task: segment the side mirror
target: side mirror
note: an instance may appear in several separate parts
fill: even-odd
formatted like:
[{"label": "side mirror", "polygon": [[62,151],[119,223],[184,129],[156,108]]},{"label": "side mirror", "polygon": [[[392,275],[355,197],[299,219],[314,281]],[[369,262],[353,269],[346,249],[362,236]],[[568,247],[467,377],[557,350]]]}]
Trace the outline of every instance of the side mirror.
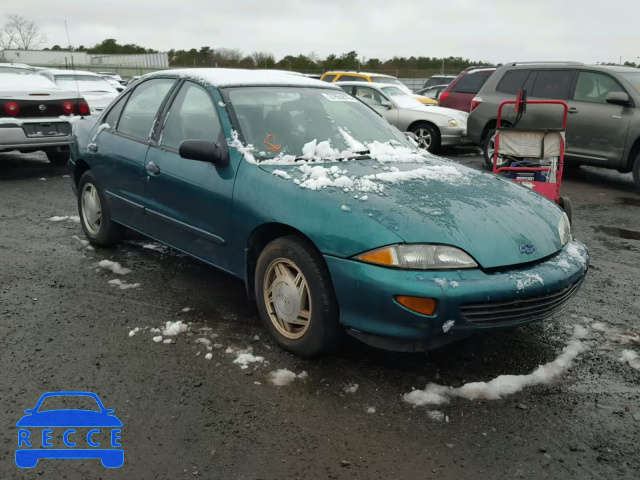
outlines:
[{"label": "side mirror", "polygon": [[605,99],[606,103],[626,107],[630,106],[631,101],[629,95],[623,92],[612,92],[607,95]]},{"label": "side mirror", "polygon": [[381,106],[387,109],[391,109],[393,108],[393,104],[390,101],[386,100],[382,100],[381,102]]},{"label": "side mirror", "polygon": [[179,147],[179,154],[182,158],[199,161],[211,163],[218,167],[226,167],[229,163],[228,156],[223,154],[219,146],[214,142],[202,140],[184,140]]}]

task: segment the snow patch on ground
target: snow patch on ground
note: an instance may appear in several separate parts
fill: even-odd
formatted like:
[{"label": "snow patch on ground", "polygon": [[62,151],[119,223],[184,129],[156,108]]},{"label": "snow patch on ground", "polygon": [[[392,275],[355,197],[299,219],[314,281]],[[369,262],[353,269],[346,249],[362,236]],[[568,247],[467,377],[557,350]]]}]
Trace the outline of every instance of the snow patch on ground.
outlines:
[{"label": "snow patch on ground", "polygon": [[139,329],[141,328],[137,327],[133,329],[129,332],[129,337],[133,337],[133,336],[141,330]]},{"label": "snow patch on ground", "polygon": [[445,418],[445,414],[443,412],[436,410],[432,410],[427,412],[427,414],[431,420],[442,422]]},{"label": "snow patch on ground", "polygon": [[248,368],[248,363],[257,363],[255,362],[261,363],[264,361],[264,357],[260,356],[255,356],[251,353],[239,353],[233,363],[241,365],[241,368],[244,369]]},{"label": "snow patch on ground", "polygon": [[518,392],[527,387],[549,384],[568,370],[577,356],[586,350],[586,346],[581,341],[588,333],[584,327],[575,326],[572,337],[561,353],[555,360],[539,367],[532,373],[525,375],[502,375],[488,382],[472,382],[456,388],[432,383],[428,384],[424,390],[415,390],[403,396],[404,401],[417,406],[447,404],[453,396],[469,399],[484,399],[495,400]]},{"label": "snow patch on ground", "polygon": [[205,355],[205,359],[207,360],[211,360],[213,357],[212,353],[208,353]]},{"label": "snow patch on ground", "polygon": [[181,321],[172,322],[168,320],[162,330],[162,334],[166,336],[174,336],[188,331],[190,327],[186,324]]},{"label": "snow patch on ground", "polygon": [[269,373],[268,379],[273,385],[280,386],[286,386],[292,383],[296,378],[302,380],[308,379],[308,375],[306,371],[302,371],[297,375],[293,372],[287,369],[279,369]]},{"label": "snow patch on ground", "polygon": [[352,394],[356,393],[359,388],[359,385],[357,384],[349,384],[351,385],[347,385],[344,389],[345,393]]},{"label": "snow patch on ground", "polygon": [[128,283],[119,279],[113,279],[108,281],[109,286],[116,286],[123,290],[137,288],[139,288],[141,284],[139,283]]},{"label": "snow patch on ground", "polygon": [[620,362],[626,363],[633,368],[640,371],[640,356],[637,352],[630,350],[623,350],[619,359]]},{"label": "snow patch on ground", "polygon": [[162,341],[163,339],[163,337],[161,336],[156,336],[152,338],[155,343],[158,343]]},{"label": "snow patch on ground", "polygon": [[375,414],[376,412],[376,408],[374,407],[368,407],[367,406],[366,413],[371,414]]},{"label": "snow patch on ground", "polygon": [[54,222],[59,222],[67,220],[71,217],[68,216],[55,216],[51,217],[47,220]]},{"label": "snow patch on ground", "polygon": [[125,275],[131,273],[131,269],[123,268],[120,263],[108,260],[103,260],[99,262],[98,261],[97,266],[101,268],[110,270],[115,274],[121,275]]}]

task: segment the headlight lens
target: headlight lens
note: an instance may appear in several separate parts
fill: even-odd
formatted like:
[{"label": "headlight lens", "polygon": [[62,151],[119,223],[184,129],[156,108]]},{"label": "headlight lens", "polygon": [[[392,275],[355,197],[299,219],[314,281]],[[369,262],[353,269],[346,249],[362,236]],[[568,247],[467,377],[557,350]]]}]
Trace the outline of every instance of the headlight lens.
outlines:
[{"label": "headlight lens", "polygon": [[462,269],[474,268],[478,267],[477,263],[466,253],[458,248],[442,245],[416,244],[396,244],[377,249],[355,256],[354,259],[369,263],[401,269],[417,270]]},{"label": "headlight lens", "polygon": [[569,240],[571,235],[571,228],[569,220],[565,212],[563,212],[560,220],[558,226],[559,235],[561,240],[561,244],[564,246]]},{"label": "headlight lens", "polygon": [[458,125],[457,121],[452,119],[451,118],[448,122],[451,127],[457,127]]}]

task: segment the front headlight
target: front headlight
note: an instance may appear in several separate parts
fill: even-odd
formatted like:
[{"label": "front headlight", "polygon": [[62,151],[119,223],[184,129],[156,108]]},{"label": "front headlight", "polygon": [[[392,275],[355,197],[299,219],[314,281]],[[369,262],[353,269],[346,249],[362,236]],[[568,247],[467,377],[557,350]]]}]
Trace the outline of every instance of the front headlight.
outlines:
[{"label": "front headlight", "polygon": [[395,244],[366,252],[352,258],[363,262],[400,269],[417,270],[462,269],[474,268],[478,267],[477,263],[465,252],[457,248],[444,245],[414,244]]},{"label": "front headlight", "polygon": [[571,226],[568,218],[565,212],[563,212],[558,225],[559,236],[560,236],[562,247],[569,241],[571,234]]}]

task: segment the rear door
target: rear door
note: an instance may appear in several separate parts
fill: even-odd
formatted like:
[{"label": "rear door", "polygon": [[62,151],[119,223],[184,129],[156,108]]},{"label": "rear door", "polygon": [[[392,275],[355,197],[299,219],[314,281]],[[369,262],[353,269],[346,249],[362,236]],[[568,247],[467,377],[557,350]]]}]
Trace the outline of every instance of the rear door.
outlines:
[{"label": "rear door", "polygon": [[190,81],[185,81],[175,96],[164,118],[162,131],[150,148],[146,160],[146,192],[149,202],[146,213],[151,223],[151,229],[153,237],[222,268],[226,268],[225,245],[229,237],[233,187],[237,165],[231,164],[221,169],[210,163],[181,158],[178,152],[181,142],[185,140],[205,140],[217,143],[225,152],[227,148],[222,126],[215,103],[208,92],[202,86]]},{"label": "rear door", "polygon": [[628,93],[615,78],[603,72],[587,71],[579,71],[572,95],[568,102],[570,109],[567,132],[568,154],[589,160],[595,164],[606,162],[613,166],[617,166],[623,158],[630,121],[634,108],[610,104],[606,103],[606,96],[612,92],[619,92]]},{"label": "rear door", "polygon": [[145,204],[145,172],[144,165],[151,134],[156,122],[158,114],[176,80],[168,78],[159,78],[145,81],[134,90],[116,102],[97,129],[91,142],[88,147],[87,160],[96,173],[97,178],[105,192],[114,220],[146,233],[144,210]]},{"label": "rear door", "polygon": [[441,95],[440,104],[444,107],[470,112],[472,99],[474,98],[492,74],[494,73],[495,69],[488,69],[468,72],[467,74],[460,77],[455,83],[450,86],[448,95]]}]

